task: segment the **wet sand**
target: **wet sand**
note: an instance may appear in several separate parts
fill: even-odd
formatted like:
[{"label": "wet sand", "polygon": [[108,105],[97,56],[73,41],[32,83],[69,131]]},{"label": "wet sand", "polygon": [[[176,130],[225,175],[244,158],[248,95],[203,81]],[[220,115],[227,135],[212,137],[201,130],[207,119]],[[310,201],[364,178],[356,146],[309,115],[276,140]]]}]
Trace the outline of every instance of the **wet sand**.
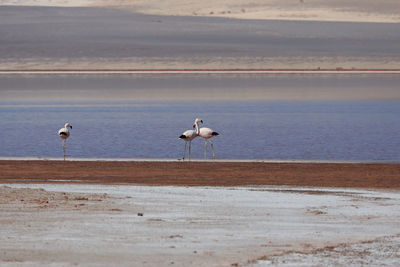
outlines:
[{"label": "wet sand", "polygon": [[132,161],[128,162],[106,161],[78,161],[4,160],[0,162],[0,182],[5,183],[71,183],[122,184],[194,186],[237,186],[260,185],[279,185],[311,187],[373,188],[380,189],[400,189],[400,164],[396,163],[278,163],[256,162],[148,162]]}]

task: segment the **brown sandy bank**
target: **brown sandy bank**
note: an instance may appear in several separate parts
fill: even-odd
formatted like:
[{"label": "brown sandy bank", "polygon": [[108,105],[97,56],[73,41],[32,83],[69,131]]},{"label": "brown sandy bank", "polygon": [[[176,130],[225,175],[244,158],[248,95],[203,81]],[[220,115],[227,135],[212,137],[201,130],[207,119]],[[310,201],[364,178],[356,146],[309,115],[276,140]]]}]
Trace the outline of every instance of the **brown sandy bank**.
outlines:
[{"label": "brown sandy bank", "polygon": [[171,185],[188,186],[235,186],[258,185],[277,185],[323,187],[373,188],[384,189],[400,189],[400,164],[378,163],[274,163],[252,162],[144,162],[68,161],[32,161],[4,160],[0,163],[0,183],[82,183],[115,184]]}]

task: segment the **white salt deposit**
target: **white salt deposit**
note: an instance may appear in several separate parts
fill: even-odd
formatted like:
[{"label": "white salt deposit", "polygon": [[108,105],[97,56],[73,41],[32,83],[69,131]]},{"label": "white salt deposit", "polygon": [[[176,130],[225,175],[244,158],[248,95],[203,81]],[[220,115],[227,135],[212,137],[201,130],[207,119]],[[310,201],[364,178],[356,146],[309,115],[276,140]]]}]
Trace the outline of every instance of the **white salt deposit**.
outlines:
[{"label": "white salt deposit", "polygon": [[[281,187],[236,187],[230,188],[194,187],[121,186],[58,184],[17,184],[8,186],[23,188],[42,188],[51,192],[95,194],[107,194],[107,198],[100,202],[88,201],[69,208],[62,205],[40,210],[34,207],[1,205],[0,250],[6,257],[0,257],[0,263],[14,263],[18,266],[36,264],[57,266],[71,264],[106,266],[110,263],[124,265],[134,263],[139,265],[154,266],[173,262],[174,266],[229,266],[233,264],[255,264],[257,259],[268,259],[257,264],[281,263],[280,258],[270,258],[275,255],[297,259],[300,254],[303,264],[318,262],[314,257],[321,257],[315,250],[330,247],[348,246],[377,239],[384,240],[400,233],[400,195],[398,191],[359,190],[347,189],[325,189]],[[354,260],[360,254],[354,253],[348,257]],[[5,223],[6,218],[13,221],[9,224]],[[372,263],[379,264],[382,257]],[[383,241],[379,246],[386,246]]]}]

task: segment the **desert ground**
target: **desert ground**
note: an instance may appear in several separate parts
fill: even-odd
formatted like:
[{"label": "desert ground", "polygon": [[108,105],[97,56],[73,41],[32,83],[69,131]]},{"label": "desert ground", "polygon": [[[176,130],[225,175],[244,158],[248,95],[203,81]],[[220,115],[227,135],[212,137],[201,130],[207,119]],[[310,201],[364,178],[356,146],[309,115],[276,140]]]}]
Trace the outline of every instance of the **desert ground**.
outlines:
[{"label": "desert ground", "polygon": [[145,266],[251,266],[336,265],[357,266],[361,264],[375,264],[391,266],[400,260],[399,231],[400,211],[397,207],[400,203],[400,165],[392,163],[278,163],[256,162],[187,162],[63,161],[36,160],[28,161],[2,160],[0,164],[0,212],[0,264],[7,266],[107,266],[111,264]]},{"label": "desert ground", "polygon": [[107,266],[111,264],[145,266],[262,266],[266,265],[289,266],[305,264],[311,266],[339,264],[349,266],[364,264],[385,264],[391,266],[400,260],[399,231],[400,211],[397,207],[400,203],[400,173],[398,164],[331,163],[199,162],[126,162],[0,161],[0,212],[0,264],[6,266]]}]

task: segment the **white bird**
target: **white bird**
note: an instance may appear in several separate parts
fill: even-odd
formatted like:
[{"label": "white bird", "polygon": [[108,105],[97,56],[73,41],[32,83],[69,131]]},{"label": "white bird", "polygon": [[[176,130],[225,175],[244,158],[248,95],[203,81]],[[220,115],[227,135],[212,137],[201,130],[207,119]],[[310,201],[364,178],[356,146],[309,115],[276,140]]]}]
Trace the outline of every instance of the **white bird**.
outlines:
[{"label": "white bird", "polygon": [[196,119],[193,125],[193,128],[195,128],[195,130],[188,130],[183,133],[179,138],[185,141],[185,147],[183,156],[182,160],[183,159],[184,161],[186,154],[187,143],[189,142],[189,161],[191,158],[191,141],[197,137],[199,133],[198,122],[203,122],[199,119]]},{"label": "white bird", "polygon": [[72,128],[72,127],[70,123],[66,123],[63,129],[62,127],[58,132],[59,137],[62,139],[63,150],[64,154],[64,160],[65,162],[66,154],[66,140],[70,135],[69,127],[71,130]]},{"label": "white bird", "polygon": [[[215,158],[215,156],[213,144],[211,140],[208,140],[211,138],[220,134],[216,132],[209,128],[203,127],[199,129],[199,131],[198,135],[203,138],[205,139],[205,160],[207,157],[207,142],[209,142],[211,146],[213,157],[214,160]],[[203,123],[203,122],[201,119],[200,121]],[[198,128],[198,125],[197,126]]]}]

